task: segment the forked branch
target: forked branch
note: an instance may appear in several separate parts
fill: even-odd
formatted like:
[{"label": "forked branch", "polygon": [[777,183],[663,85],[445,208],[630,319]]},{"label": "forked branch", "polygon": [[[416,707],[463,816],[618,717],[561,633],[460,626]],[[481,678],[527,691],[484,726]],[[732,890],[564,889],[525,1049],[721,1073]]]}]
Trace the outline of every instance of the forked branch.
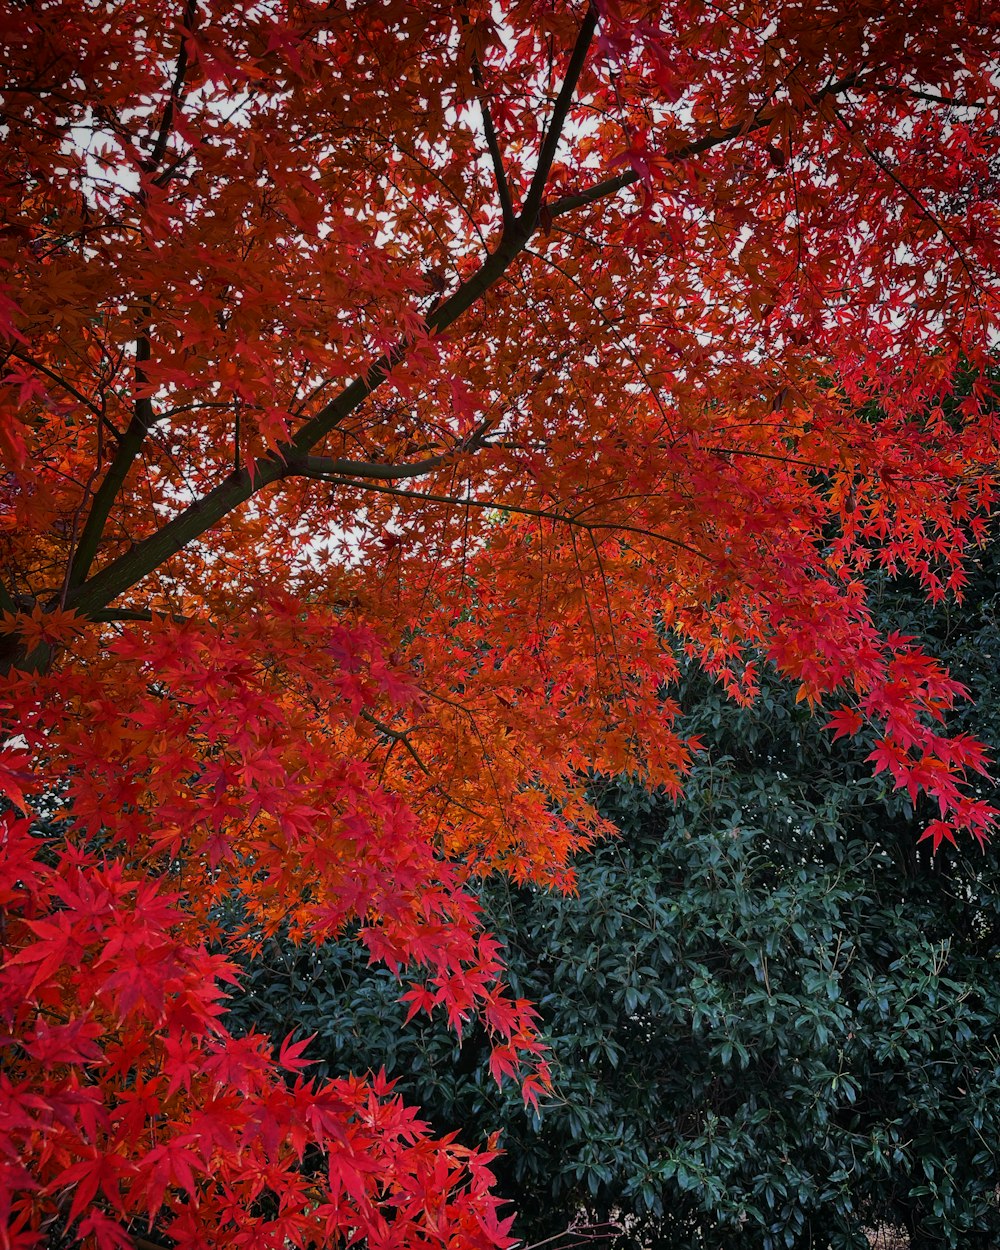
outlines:
[{"label": "forked branch", "polygon": [[[627,525],[583,521],[541,509],[525,508],[502,502],[402,490],[389,485],[392,481],[433,471],[454,454],[453,450],[413,465],[386,465],[312,457],[313,449],[372,394],[408,354],[415,340],[407,338],[398,342],[309,419],[289,442],[248,468],[234,469],[219,485],[91,577],[88,572],[105,519],[118,488],[112,479],[103,484],[100,509],[96,501],[74,565],[66,606],[88,615],[100,610],[265,487],[287,477],[298,476],[435,503],[535,516],[591,530],[631,530]],[[534,235],[547,181],[597,25],[597,13],[592,4],[582,22],[540,148],[537,166],[519,214],[478,269],[425,319],[425,332],[433,336],[444,332],[500,281]],[[663,159],[677,163],[771,124],[769,110],[753,118],[712,132],[664,154]],[[638,180],[638,172],[630,170],[549,205],[552,217],[560,216],[618,193]],[[857,75],[852,72],[815,93],[814,105],[855,85]],[[632,532],[663,540],[706,560],[706,556],[673,537],[631,526]],[[112,470],[123,478],[131,459],[121,447]],[[123,437],[130,448],[141,443],[144,432],[138,424]]]}]

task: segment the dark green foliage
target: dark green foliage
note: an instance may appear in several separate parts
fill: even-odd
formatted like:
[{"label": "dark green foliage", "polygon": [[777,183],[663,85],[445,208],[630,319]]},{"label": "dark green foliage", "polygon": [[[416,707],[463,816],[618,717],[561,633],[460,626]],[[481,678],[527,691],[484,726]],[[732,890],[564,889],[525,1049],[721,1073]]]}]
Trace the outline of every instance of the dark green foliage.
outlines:
[{"label": "dark green foliage", "polygon": [[[836,744],[777,683],[767,684],[753,710],[736,709],[706,678],[692,674],[683,693],[690,727],[707,742],[680,805],[622,783],[604,786],[602,803],[622,837],[580,860],[578,897],[560,898],[489,881],[482,894],[496,932],[506,941],[514,989],[540,1005],[554,1057],[555,1093],[537,1117],[523,1108],[515,1090],[496,1091],[485,1071],[486,1041],[477,1030],[460,1047],[441,1025],[401,1028],[400,985],[386,972],[366,969],[363,952],[348,940],[316,950],[275,943],[249,976],[235,1015],[274,1032],[319,1033],[312,1050],[335,1070],[385,1067],[440,1130],[458,1127],[471,1143],[502,1126],[501,1186],[521,1211],[517,1233],[529,1242],[559,1231],[582,1212],[625,1225],[617,1244],[676,1249],[864,1248],[863,1227],[886,1223],[907,1228],[913,1246],[990,1250],[1000,1244],[997,1143],[1000,1139],[1000,920],[996,851],[945,850],[935,858],[916,840],[931,811],[917,810],[870,775],[863,743]],[[920,635],[972,688],[978,703],[956,716],[956,726],[1000,744],[996,566],[979,568],[965,607],[933,610],[899,589],[884,592],[884,626]]]}]

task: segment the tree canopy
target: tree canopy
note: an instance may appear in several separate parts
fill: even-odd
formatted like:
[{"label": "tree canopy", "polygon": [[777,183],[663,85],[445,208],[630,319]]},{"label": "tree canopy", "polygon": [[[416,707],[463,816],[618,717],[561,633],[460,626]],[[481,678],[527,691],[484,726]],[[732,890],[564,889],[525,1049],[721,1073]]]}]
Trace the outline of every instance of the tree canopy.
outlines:
[{"label": "tree canopy", "polygon": [[[566,856],[608,827],[586,792],[592,770],[677,791],[698,744],[677,727],[672,686],[685,648],[739,700],[753,698],[764,661],[847,734],[871,729],[873,768],[937,805],[928,838],[985,837],[994,812],[967,784],[984,751],[942,723],[958,689],[941,665],[872,621],[863,576],[873,565],[912,573],[935,598],[963,587],[962,551],[982,536],[996,493],[991,363],[996,333],[996,5],[977,3],[847,2],[714,5],[705,1],[237,3],[4,4],[0,214],[0,482],[4,826],[0,1219],[10,1245],[31,1246],[56,1229],[109,1250],[138,1235],[183,1245],[305,1245],[364,1235],[370,1246],[503,1243],[486,1155],[431,1136],[379,1080],[308,1081],[299,1041],[231,1036],[219,1016],[231,964],[207,949],[218,904],[240,898],[246,947],[282,929],[317,941],[353,926],[374,960],[423,970],[408,992],[411,1008],[484,1021],[496,1077],[518,1074],[530,1102],[547,1081],[528,1004],[509,995],[469,881],[498,870],[520,884],[571,885]],[[324,1170],[299,1166],[318,1149]]]}]

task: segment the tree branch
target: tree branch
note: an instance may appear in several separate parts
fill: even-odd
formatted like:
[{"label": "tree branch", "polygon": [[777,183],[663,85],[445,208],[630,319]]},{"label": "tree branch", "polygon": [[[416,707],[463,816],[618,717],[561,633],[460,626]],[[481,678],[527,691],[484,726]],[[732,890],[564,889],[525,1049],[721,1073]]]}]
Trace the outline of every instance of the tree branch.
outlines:
[{"label": "tree branch", "polygon": [[561,87],[540,149],[538,163],[519,216],[519,221],[529,232],[533,232],[544,194],[545,187],[575,92],[597,24],[596,5],[590,3],[573,48],[566,74]]},{"label": "tree branch", "polygon": [[158,530],[115,559],[87,581],[69,587],[64,606],[85,615],[92,615],[200,536],[264,486],[281,478],[286,470],[284,464],[275,454],[257,461],[252,476],[245,468],[232,472],[215,488],[193,503]]},{"label": "tree branch", "polygon": [[963,99],[926,91],[905,85],[882,84],[863,80],[859,80],[858,86],[862,86],[865,90],[888,94],[904,94],[910,97],[924,101],[958,108],[979,109],[996,108],[996,102]]},{"label": "tree branch", "polygon": [[[148,378],[142,366],[150,360],[149,324],[152,307],[147,299],[143,311],[143,325],[136,341],[135,383],[137,392],[132,420],[119,442],[114,458],[94,497],[92,504],[68,569],[66,586],[71,589],[85,581],[96,557],[105,528],[116,498],[155,420],[151,399],[148,393]],[[181,22],[181,35],[170,92],[149,158],[141,163],[147,172],[155,171],[165,155],[176,111],[182,101],[189,62],[186,34],[193,30],[197,15],[198,0],[187,0]]]},{"label": "tree branch", "polygon": [[96,622],[105,623],[113,623],[129,621],[149,623],[159,617],[165,618],[177,623],[185,623],[192,618],[176,613],[161,612],[144,609],[123,609],[100,610],[91,613],[89,619]]},{"label": "tree branch", "polygon": [[440,782],[436,781],[433,774],[410,741],[409,736],[419,726],[414,726],[401,730],[394,729],[365,709],[361,709],[359,716],[370,723],[381,733],[392,742],[401,744],[430,783],[430,788],[445,798],[447,802],[477,817],[482,817],[485,813],[455,798]]},{"label": "tree branch", "polygon": [[515,215],[509,187],[505,172],[502,153],[486,94],[478,58],[474,54],[471,61],[472,76],[481,110],[487,147],[491,158],[498,196],[501,206],[504,232],[510,229],[515,225]]},{"label": "tree branch", "polygon": [[321,474],[389,481],[420,477],[447,464],[457,456],[477,450],[483,445],[483,440],[491,425],[490,420],[484,420],[471,434],[447,450],[416,462],[389,464],[377,462],[353,461],[331,457],[311,456],[285,460],[285,476],[316,476]]},{"label": "tree branch", "polygon": [[106,474],[96,492],[68,570],[67,587],[71,590],[85,581],[95,559],[105,527],[115,501],[129,471],[139,454],[143,443],[155,420],[151,400],[146,392],[148,378],[142,366],[150,359],[151,350],[148,335],[148,321],[151,311],[148,302],[144,309],[145,332],[138,337],[136,343],[135,381],[137,392],[132,418],[124,434],[119,436],[117,449]]},{"label": "tree branch", "polygon": [[[234,471],[217,487],[87,581],[111,507],[130,466],[139,451],[148,428],[143,419],[152,412],[138,407],[104,481],[99,487],[72,563],[65,604],[85,613],[100,609],[269,483],[287,475],[286,463],[301,459],[385,381],[392,368],[403,359],[413,342],[406,338],[383,355],[300,428],[288,444],[257,462],[252,475],[244,469]],[[466,281],[425,320],[428,334],[439,334],[451,325],[503,276],[533,232],[545,184],[597,22],[595,10],[591,6],[580,29],[540,152],[538,165],[519,218],[502,235],[498,246]],[[141,369],[140,351],[148,352],[148,341],[141,339],[137,348],[137,380]]]},{"label": "tree branch", "polygon": [[[403,359],[412,344],[412,340],[402,340],[379,358],[362,377],[357,378],[303,425],[282,451],[286,459],[299,457],[309,451],[336,427],[385,381],[391,369]],[[481,267],[425,319],[426,331],[432,335],[441,333],[451,325],[501,278],[521,250],[530,233],[517,229],[503,235],[496,250],[488,255]]]},{"label": "tree branch", "polygon": [[155,170],[165,154],[175,114],[183,96],[188,64],[188,52],[186,36],[189,31],[193,31],[197,13],[197,0],[187,0],[181,24],[181,39],[176,61],[174,75],[158,134],[149,157],[143,164],[147,171]]},{"label": "tree branch", "polygon": [[354,488],[399,498],[456,507],[469,508],[552,521],[590,532],[608,531],[634,534],[664,542],[688,553],[707,563],[712,563],[711,558],[691,545],[658,531],[622,522],[584,521],[581,516],[494,500],[485,500],[410,490],[367,481],[327,475],[321,472],[314,474],[305,467],[296,471],[297,475],[316,479],[335,485]]},{"label": "tree branch", "polygon": [[95,415],[110,429],[116,439],[121,437],[118,431],[102,412],[101,408],[59,374],[19,348],[11,350],[11,356],[34,368],[62,388],[76,399]]},{"label": "tree branch", "polygon": [[[980,293],[983,289],[983,285],[973,272],[970,262],[964,250],[943,222],[931,209],[920,195],[902,179],[870,145],[856,134],[839,110],[834,105],[834,113],[844,130],[859,147],[863,150],[876,166],[918,209],[953,250],[966,274],[974,291]],[[981,306],[977,297],[981,317],[983,316]]]},{"label": "tree branch", "polygon": [[[701,154],[713,148],[753,133],[770,125],[774,113],[769,109],[759,113],[748,122],[735,123],[659,155],[659,159],[671,165]],[[633,169],[602,181],[583,191],[564,196],[549,206],[550,215],[555,218],[615,194],[640,180],[640,174]],[[812,96],[812,102],[815,107],[826,97],[838,94],[858,84],[858,74],[852,73],[823,88]]]}]

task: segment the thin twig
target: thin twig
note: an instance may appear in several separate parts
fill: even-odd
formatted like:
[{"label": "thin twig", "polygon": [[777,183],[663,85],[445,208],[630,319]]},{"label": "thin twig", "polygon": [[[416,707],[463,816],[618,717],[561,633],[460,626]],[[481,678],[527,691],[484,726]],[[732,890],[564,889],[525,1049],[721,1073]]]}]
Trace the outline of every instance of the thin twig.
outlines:
[{"label": "thin twig", "polygon": [[584,521],[575,516],[549,510],[511,504],[503,501],[451,496],[394,487],[377,482],[310,472],[304,461],[287,465],[286,476],[299,476],[324,481],[334,485],[354,488],[427,503],[491,511],[552,521],[584,530],[630,533],[664,542],[686,552],[707,563],[712,563],[711,557],[679,539],[648,528],[617,522]]}]

